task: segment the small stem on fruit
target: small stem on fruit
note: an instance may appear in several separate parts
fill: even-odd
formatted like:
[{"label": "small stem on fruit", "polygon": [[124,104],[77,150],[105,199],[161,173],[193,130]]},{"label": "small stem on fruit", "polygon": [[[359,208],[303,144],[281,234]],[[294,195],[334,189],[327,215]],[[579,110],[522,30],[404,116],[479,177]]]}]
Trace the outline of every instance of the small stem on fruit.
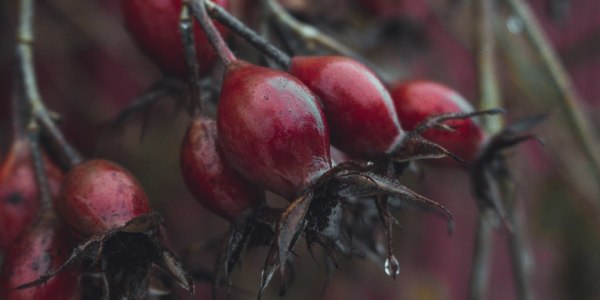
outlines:
[{"label": "small stem on fruit", "polygon": [[192,108],[192,114],[196,116],[202,113],[202,103],[200,95],[200,77],[198,69],[198,63],[196,57],[196,52],[193,31],[193,23],[189,13],[189,0],[185,0],[182,5],[180,19],[180,30],[185,52],[185,58],[190,76],[188,76],[188,86],[190,93]]},{"label": "small stem on fruit", "polygon": [[12,112],[13,124],[13,135],[15,140],[23,138],[25,134],[26,130],[25,125],[26,127],[25,120],[28,114],[26,105],[23,105],[22,99],[22,95],[20,91],[20,83],[18,79],[15,79],[15,83],[13,86],[13,95],[11,99]]},{"label": "small stem on fruit", "polygon": [[[371,69],[385,82],[390,82],[389,77],[381,71],[369,61],[346,46],[321,32],[315,27],[301,23],[296,20],[275,1],[271,1],[267,0],[263,6],[275,16],[277,21],[288,27],[307,44],[318,44],[335,53],[354,58],[360,61]],[[214,18],[226,26],[264,54],[272,59],[285,70],[289,69],[291,62],[291,57],[233,16],[221,7],[209,0],[205,1],[209,14]]]},{"label": "small stem on fruit", "polygon": [[318,44],[334,52],[342,54],[351,57],[358,57],[359,55],[351,49],[332,38],[326,35],[313,26],[299,22],[290,14],[275,0],[264,0],[264,4],[273,15],[278,22],[288,27],[298,36],[304,40],[307,45],[314,45]]},{"label": "small stem on fruit", "polygon": [[315,27],[298,21],[291,14],[285,10],[277,0],[262,0],[264,5],[272,14],[279,23],[289,28],[297,36],[304,41],[305,45],[309,46],[319,45],[330,51],[356,59],[364,64],[374,71],[382,81],[387,82],[391,81],[388,75],[384,73],[377,67],[364,57],[347,46],[341,43],[335,39],[324,33]]},{"label": "small stem on fruit", "polygon": [[39,143],[39,128],[33,115],[28,126],[28,137],[29,147],[31,152],[35,175],[39,191],[39,198],[41,206],[40,211],[46,211],[52,207],[51,196],[49,185],[49,181],[46,173],[45,166],[40,144]]},{"label": "small stem on fruit", "polygon": [[187,0],[191,12],[200,24],[206,34],[207,38],[226,67],[229,67],[238,60],[237,59],[220,34],[208,15],[204,0]]},{"label": "small stem on fruit", "polygon": [[66,140],[55,124],[51,114],[47,109],[41,99],[37,85],[33,61],[33,50],[32,46],[34,39],[32,24],[33,20],[34,9],[33,0],[21,0],[18,30],[17,35],[17,44],[16,48],[19,65],[18,75],[21,81],[23,92],[23,96],[29,104],[29,107],[37,122],[49,135],[57,146],[62,150],[62,154],[64,155],[70,166],[80,163],[82,159],[78,153]]},{"label": "small stem on fruit", "polygon": [[568,75],[552,47],[544,35],[540,25],[527,3],[521,0],[506,0],[506,2],[515,15],[519,17],[522,21],[525,34],[531,44],[546,67],[552,81],[552,85],[557,87],[559,92],[561,93],[560,104],[578,144],[583,149],[597,183],[600,187],[600,152],[599,154],[596,140],[598,136],[591,126],[586,116],[582,111],[578,104],[584,102],[577,93]]},{"label": "small stem on fruit", "polygon": [[41,126],[51,138],[56,147],[60,149],[62,154],[67,162],[70,168],[82,162],[83,159],[79,152],[68,143],[63,134],[60,130],[56,125],[48,112],[45,108],[36,111],[37,119]]},{"label": "small stem on fruit", "polygon": [[227,27],[273,60],[284,69],[289,69],[291,60],[290,56],[285,53],[271,43],[266,39],[251,29],[226,11],[226,10],[212,2],[207,0],[206,5],[207,10],[210,15],[221,23],[227,26]]}]

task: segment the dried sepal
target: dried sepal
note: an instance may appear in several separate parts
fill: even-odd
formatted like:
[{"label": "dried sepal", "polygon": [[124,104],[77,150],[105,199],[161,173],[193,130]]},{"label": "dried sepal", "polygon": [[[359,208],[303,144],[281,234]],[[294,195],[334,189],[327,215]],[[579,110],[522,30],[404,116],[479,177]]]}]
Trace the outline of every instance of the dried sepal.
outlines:
[{"label": "dried sepal", "polygon": [[162,237],[160,233],[160,226],[162,222],[162,217],[156,213],[150,213],[136,217],[122,226],[93,236],[81,243],[74,249],[69,257],[60,267],[33,281],[22,285],[16,288],[25,288],[41,284],[72,265],[82,263],[89,267],[100,266],[104,274],[106,287],[105,292],[108,297],[125,297],[137,299],[146,297],[148,292],[148,267],[154,264],[172,275],[180,285],[193,295],[194,287],[192,278],[185,270],[178,258],[162,246]]},{"label": "dried sepal", "polygon": [[547,114],[538,114],[518,120],[507,127],[492,137],[482,150],[471,171],[471,176],[474,187],[474,193],[481,209],[490,208],[494,210],[500,218],[508,230],[512,230],[511,224],[507,219],[506,207],[502,195],[502,182],[512,182],[512,177],[504,153],[504,151],[528,140],[535,140],[542,143],[536,136],[527,132],[545,120]]}]

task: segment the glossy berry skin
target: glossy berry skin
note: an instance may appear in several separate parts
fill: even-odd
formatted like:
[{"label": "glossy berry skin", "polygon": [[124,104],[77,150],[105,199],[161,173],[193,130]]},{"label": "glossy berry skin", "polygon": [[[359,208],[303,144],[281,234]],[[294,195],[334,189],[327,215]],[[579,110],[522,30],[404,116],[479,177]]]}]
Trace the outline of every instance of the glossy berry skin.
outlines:
[{"label": "glossy berry skin", "polygon": [[[28,144],[25,139],[19,139],[13,143],[9,152],[0,169],[0,251],[6,250],[12,243],[31,223],[37,215],[40,206],[39,199],[39,191],[34,172],[32,159]],[[49,181],[51,192],[53,196],[57,195],[62,181],[63,175],[59,169],[49,161],[45,159],[45,166]]]},{"label": "glossy berry skin", "polygon": [[215,120],[202,117],[196,117],[191,121],[184,138],[181,150],[180,163],[182,174],[188,188],[202,206],[230,221],[236,220],[246,212],[253,209],[264,200],[264,192],[247,181],[228,164],[217,141],[217,129]]},{"label": "glossy berry skin", "polygon": [[[396,85],[392,90],[392,95],[397,112],[403,127],[407,130],[411,130],[419,123],[428,117],[444,113],[473,111],[472,106],[459,94],[454,90],[444,85],[429,81],[408,81]],[[478,124],[473,119],[466,119],[462,120],[452,120],[444,123],[455,129],[455,132],[449,132],[436,129],[430,129],[422,133],[423,137],[438,144],[462,158],[471,161],[475,159],[485,137],[484,133]]]},{"label": "glossy berry skin", "polygon": [[30,288],[16,290],[12,288],[37,279],[41,276],[55,270],[63,263],[70,254],[73,245],[65,229],[55,215],[42,217],[14,243],[6,254],[2,267],[0,278],[0,298],[14,300],[46,299],[51,300],[74,299],[78,286],[77,270],[73,268],[68,268],[54,276],[44,283]]},{"label": "glossy berry skin", "polygon": [[106,232],[124,225],[129,221],[136,217],[150,212],[147,197],[137,179],[127,170],[113,162],[100,159],[95,159],[81,163],[70,170],[66,175],[61,187],[59,199],[55,206],[59,214],[70,229],[84,237]]},{"label": "glossy berry skin", "polygon": [[[179,22],[182,0],[121,0],[126,26],[134,38],[139,47],[166,73],[180,77],[185,77],[188,73],[184,53],[184,49],[179,28]],[[196,21],[193,28],[196,53],[200,74],[205,73],[210,69],[216,60],[216,55]],[[223,7],[228,7],[228,0],[216,0],[215,3]],[[225,28],[216,24],[222,34],[228,33]]]},{"label": "glossy berry skin", "polygon": [[318,177],[331,168],[331,160],[329,150],[329,131],[320,105],[315,95],[296,78],[287,73],[253,65],[242,61],[238,61],[227,70],[224,79],[218,109],[217,124],[220,144],[230,164],[247,179],[288,199],[293,199],[314,182]]},{"label": "glossy berry skin", "polygon": [[375,159],[393,151],[403,135],[394,107],[391,97],[382,83],[372,71],[360,63],[350,58],[339,56],[301,56],[293,58],[291,65],[290,72],[310,88],[322,101],[325,113],[331,132],[331,143],[336,147],[354,157],[370,160]]}]

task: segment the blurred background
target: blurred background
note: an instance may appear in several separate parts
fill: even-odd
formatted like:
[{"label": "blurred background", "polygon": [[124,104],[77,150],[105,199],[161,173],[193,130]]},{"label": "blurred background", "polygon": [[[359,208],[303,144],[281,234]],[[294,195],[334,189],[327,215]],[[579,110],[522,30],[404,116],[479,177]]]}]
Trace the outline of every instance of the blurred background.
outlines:
[{"label": "blurred background", "polygon": [[[150,196],[153,208],[165,215],[170,244],[182,255],[200,247],[187,262],[194,267],[212,269],[218,246],[206,242],[218,240],[228,229],[229,224],[198,205],[185,188],[179,170],[179,146],[189,118],[180,105],[167,98],[116,127],[110,125],[131,100],[160,77],[160,71],[135,45],[123,25],[119,1],[37,0],[36,15],[36,68],[43,98],[50,108],[62,116],[61,126],[69,140],[88,157],[101,157],[116,160],[136,174]],[[553,84],[547,67],[526,38],[524,21],[497,0],[495,31],[501,93],[508,121],[536,113],[550,113],[549,119],[535,130],[546,144],[524,143],[509,155],[515,178],[517,207],[524,224],[532,288],[537,299],[600,299],[600,188],[560,104],[564,100],[558,86]],[[438,218],[410,209],[397,214],[403,228],[396,230],[396,254],[401,264],[400,277],[394,280],[386,276],[381,267],[365,260],[342,258],[340,268],[327,278],[322,261],[314,261],[301,244],[297,247],[296,280],[283,299],[365,299],[467,299],[477,220],[477,211],[466,172],[457,168],[442,168],[423,165],[423,176],[407,179],[407,184],[416,191],[447,206],[455,214],[454,234],[448,235],[444,222]],[[286,0],[281,2],[297,18],[313,25],[365,56],[393,81],[416,78],[436,80],[455,88],[476,106],[478,94],[474,36],[478,27],[473,1],[461,0]],[[596,151],[600,151],[597,134],[600,122],[600,0],[528,0],[536,18],[564,66],[579,97],[577,105],[589,123]],[[13,56],[17,1],[1,1],[0,9],[0,158],[7,150],[11,141],[10,102],[14,69]],[[516,299],[514,279],[505,231],[500,227],[494,233],[488,299]],[[249,251],[234,273],[234,299],[255,299],[266,248]],[[259,4],[251,0],[231,0],[233,13],[257,29],[261,23]],[[257,61],[259,54],[237,37],[229,40],[241,58]],[[210,282],[198,282],[198,293],[204,298],[210,295]],[[270,287],[268,298],[276,298],[278,288]],[[314,53],[328,53],[317,47]],[[219,78],[218,66],[214,77]]]}]

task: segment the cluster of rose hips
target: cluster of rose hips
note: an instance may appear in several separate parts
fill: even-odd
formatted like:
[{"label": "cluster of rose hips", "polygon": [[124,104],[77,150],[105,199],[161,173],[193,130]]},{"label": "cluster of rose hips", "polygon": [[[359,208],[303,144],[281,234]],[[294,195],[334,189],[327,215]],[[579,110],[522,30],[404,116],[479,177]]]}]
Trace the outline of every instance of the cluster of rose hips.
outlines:
[{"label": "cluster of rose hips", "polygon": [[[83,271],[75,261],[89,266],[93,272],[101,270],[111,289],[111,293],[132,298],[145,298],[148,292],[147,269],[152,263],[171,273],[188,289],[192,289],[191,280],[183,270],[174,256],[162,246],[160,232],[160,218],[155,213],[151,213],[146,195],[133,175],[121,166],[106,160],[94,159],[76,165],[64,175],[49,159],[43,158],[53,200],[51,205],[40,203],[39,198],[40,189],[34,175],[32,158],[27,141],[17,138],[2,166],[2,174],[0,180],[0,215],[5,225],[0,232],[1,251],[5,253],[0,280],[0,298],[5,299],[71,299],[82,295],[78,287],[78,278]],[[81,243],[76,246],[77,239]]]},{"label": "cluster of rose hips", "polygon": [[[126,295],[132,298],[142,298],[148,291],[146,270],[152,263],[172,273],[187,288],[191,289],[191,281],[170,252],[162,246],[159,233],[160,219],[156,214],[151,213],[145,193],[133,175],[115,163],[106,160],[94,159],[76,165],[65,174],[48,158],[44,156],[43,163],[53,199],[52,203],[40,203],[41,191],[34,175],[34,163],[28,142],[20,136],[15,141],[2,166],[0,181],[0,214],[4,226],[0,234],[0,250],[5,253],[0,282],[0,298],[5,299],[69,299],[78,294],[77,284],[81,269],[71,264],[79,260],[91,266],[100,265],[116,295]],[[136,274],[130,274],[132,269],[137,269]],[[76,240],[82,241],[76,248]]]},{"label": "cluster of rose hips", "polygon": [[[278,268],[283,275],[291,250],[303,232],[309,245],[320,244],[330,254],[336,251],[349,254],[356,250],[349,239],[342,238],[350,226],[344,218],[353,199],[363,198],[372,203],[377,202],[385,223],[391,222],[387,209],[389,196],[433,210],[452,218],[444,207],[411,191],[399,183],[396,177],[400,172],[388,170],[396,164],[424,158],[460,157],[473,161],[484,138],[482,130],[469,117],[477,114],[461,96],[443,85],[424,81],[405,82],[393,87],[392,94],[371,70],[351,58],[338,56],[300,56],[291,58],[286,72],[236,59],[221,37],[227,32],[208,21],[204,5],[192,5],[200,22],[194,29],[196,59],[201,62],[198,71],[205,72],[216,56],[203,56],[213,44],[225,67],[215,121],[201,113],[195,113],[185,136],[180,157],[182,173],[188,187],[203,206],[230,221],[233,225],[225,240],[218,273],[228,276],[244,247],[259,240],[271,246],[262,275],[261,292]],[[165,72],[185,78],[192,75],[186,71],[181,41],[176,40],[174,32],[180,19],[181,3],[174,0],[168,9],[153,1],[126,1],[124,7],[127,24],[135,39]],[[264,199],[264,189],[288,199],[291,203],[282,213],[266,206]],[[390,246],[385,258],[391,276],[397,273],[398,267]],[[171,30],[169,37],[177,47],[165,47],[167,29],[157,27],[168,22]],[[345,159],[332,161],[330,150],[345,152]],[[164,64],[163,51],[170,51],[169,58],[178,57],[177,63]],[[273,222],[273,213],[280,215],[277,222]],[[227,1],[220,1],[219,5],[227,8]]]},{"label": "cluster of rose hips", "polygon": [[[458,162],[447,159],[471,161],[481,160],[486,136],[472,116],[498,111],[475,112],[461,96],[450,88],[428,81],[402,82],[388,89],[369,68],[351,58],[338,56],[297,56],[290,59],[286,71],[259,66],[236,58],[223,40],[226,29],[210,22],[203,1],[159,0],[121,0],[127,26],[140,47],[169,75],[189,80],[191,91],[199,75],[207,75],[218,56],[225,67],[215,120],[205,115],[197,103],[181,147],[181,172],[190,191],[204,207],[231,222],[231,228],[224,240],[215,276],[216,284],[222,276],[228,279],[244,248],[254,245],[270,246],[262,274],[261,293],[278,269],[283,277],[293,248],[303,234],[309,246],[321,245],[332,260],[337,252],[350,255],[369,250],[384,261],[386,273],[396,276],[399,268],[392,249],[391,227],[395,220],[389,210],[411,204],[440,214],[450,220],[451,216],[447,209],[400,184],[398,178],[409,163],[418,159],[439,158],[442,164],[458,166]],[[48,159],[46,168],[53,192],[53,205],[38,211],[38,187],[33,175],[32,159],[23,148],[25,142],[18,140],[3,165],[0,180],[0,222],[7,222],[0,230],[0,244],[4,250],[10,244],[2,270],[0,296],[8,299],[57,297],[63,299],[76,295],[78,270],[73,266],[75,261],[102,273],[112,297],[142,298],[148,296],[148,268],[153,265],[165,270],[189,291],[193,291],[193,283],[174,255],[161,245],[160,217],[150,211],[146,196],[133,175],[113,162],[95,159],[76,165],[64,176]],[[367,226],[367,234],[355,232],[356,220],[371,217],[355,208],[363,205],[375,206],[381,223]],[[265,190],[291,201],[284,210],[269,207],[265,202]],[[186,9],[199,20],[182,39],[179,30]],[[387,251],[383,253],[371,238],[381,224],[387,237]],[[82,241],[73,252],[70,236]],[[227,0],[216,2],[227,9]],[[370,245],[365,249],[357,249],[360,243]]]}]

